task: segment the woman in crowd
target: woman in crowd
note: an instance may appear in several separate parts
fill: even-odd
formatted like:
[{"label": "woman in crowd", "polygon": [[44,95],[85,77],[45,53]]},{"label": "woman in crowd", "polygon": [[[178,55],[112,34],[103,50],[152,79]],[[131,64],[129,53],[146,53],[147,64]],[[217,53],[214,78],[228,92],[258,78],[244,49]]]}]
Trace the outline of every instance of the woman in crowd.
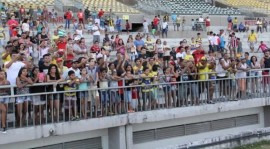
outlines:
[{"label": "woman in crowd", "polygon": [[[55,85],[52,85],[48,86],[47,91],[50,92],[54,92],[54,88],[56,88],[56,91],[63,91],[63,85],[58,83],[64,81],[64,80],[60,74],[58,69],[57,65],[53,64],[52,63],[49,67],[47,76],[45,77],[48,79],[46,79],[48,83],[52,83]],[[62,104],[63,98],[63,94],[61,93],[53,93],[47,98],[49,98],[50,112],[52,119],[56,121],[59,121],[59,110],[61,109],[60,104],[60,99]]]}]

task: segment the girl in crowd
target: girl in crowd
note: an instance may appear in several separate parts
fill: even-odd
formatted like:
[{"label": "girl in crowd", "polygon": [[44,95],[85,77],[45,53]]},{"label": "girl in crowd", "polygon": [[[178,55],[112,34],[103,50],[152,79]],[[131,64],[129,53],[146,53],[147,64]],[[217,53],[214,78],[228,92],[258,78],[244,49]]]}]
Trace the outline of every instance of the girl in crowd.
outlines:
[{"label": "girl in crowd", "polygon": [[[34,124],[36,125],[44,123],[44,106],[46,102],[46,95],[35,95],[37,96],[32,96],[33,103],[34,107]],[[44,83],[45,81],[45,77],[44,73],[40,73],[38,67],[33,67],[33,68],[31,72],[31,78],[34,84],[35,83]],[[31,93],[41,93],[45,92],[45,87],[43,86],[34,86],[32,87],[31,88]]]},{"label": "girl in crowd", "polygon": [[[28,73],[27,68],[23,68],[25,67],[21,68],[16,79],[16,86],[17,84],[16,93],[18,95],[30,94],[30,90],[28,86],[33,84],[33,82],[29,76],[28,77]],[[16,121],[18,126],[21,127],[25,124],[26,116],[27,112],[29,112],[28,109],[28,105],[31,100],[31,97],[29,96],[21,96],[16,98],[17,108],[17,114]]]}]

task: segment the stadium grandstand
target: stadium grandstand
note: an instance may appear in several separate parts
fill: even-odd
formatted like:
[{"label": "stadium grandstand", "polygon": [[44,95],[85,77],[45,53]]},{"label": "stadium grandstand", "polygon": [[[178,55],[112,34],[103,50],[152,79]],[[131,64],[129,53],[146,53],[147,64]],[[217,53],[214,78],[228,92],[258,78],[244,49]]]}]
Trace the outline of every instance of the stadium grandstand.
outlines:
[{"label": "stadium grandstand", "polygon": [[270,1],[266,0],[236,0],[238,1],[232,0],[221,0],[218,2],[220,2],[232,7],[237,8],[248,10],[257,11],[255,12],[260,12],[268,14],[270,14]]},{"label": "stadium grandstand", "polygon": [[270,71],[269,0],[2,0],[0,4],[0,129],[0,149],[165,149],[212,148],[217,149],[232,148],[247,144],[270,139]]},{"label": "stadium grandstand", "polygon": [[164,12],[171,13],[175,13],[181,15],[201,15],[207,13],[205,14],[214,15],[238,15],[242,14],[236,9],[230,8],[222,8],[216,7],[204,1],[200,0],[187,0],[189,1],[183,0],[139,0],[137,5],[138,9],[147,10],[160,10]]}]

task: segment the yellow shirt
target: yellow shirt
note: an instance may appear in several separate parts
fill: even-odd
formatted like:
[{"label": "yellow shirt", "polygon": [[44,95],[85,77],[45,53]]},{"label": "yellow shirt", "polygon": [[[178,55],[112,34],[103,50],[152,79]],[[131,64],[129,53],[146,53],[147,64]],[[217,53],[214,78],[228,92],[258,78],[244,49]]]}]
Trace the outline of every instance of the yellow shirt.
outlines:
[{"label": "yellow shirt", "polygon": [[[205,68],[203,69],[198,69],[198,72],[201,73],[208,73],[212,71],[213,70],[209,69],[210,64],[207,64]],[[209,75],[207,74],[200,74],[199,76],[199,80],[208,80],[209,79]],[[202,66],[202,64],[200,63],[198,63],[197,66]]]},{"label": "yellow shirt", "polygon": [[255,42],[257,38],[257,37],[256,33],[252,33],[248,36],[248,40],[251,42]]},{"label": "yellow shirt", "polygon": [[184,60],[194,60],[193,56],[190,54],[187,55],[186,54]]},{"label": "yellow shirt", "polygon": [[[3,60],[3,63],[10,61],[11,61],[11,56],[9,54],[5,59],[1,59]],[[2,58],[6,53],[5,51],[3,54],[2,52]]]},{"label": "yellow shirt", "polygon": [[133,66],[133,71],[136,72],[140,71],[143,72],[143,67],[142,65],[139,69],[137,66]]},{"label": "yellow shirt", "polygon": [[57,35],[53,35],[52,38],[52,40],[58,40],[59,38],[59,36]]}]

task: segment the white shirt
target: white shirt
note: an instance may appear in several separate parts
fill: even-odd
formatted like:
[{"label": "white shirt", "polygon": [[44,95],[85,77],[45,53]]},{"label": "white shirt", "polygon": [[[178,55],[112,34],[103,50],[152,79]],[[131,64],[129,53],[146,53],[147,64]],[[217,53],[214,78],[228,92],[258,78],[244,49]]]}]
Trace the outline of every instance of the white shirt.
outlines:
[{"label": "white shirt", "polygon": [[65,80],[68,76],[68,72],[72,70],[75,72],[75,76],[78,77],[82,76],[80,74],[80,69],[76,68],[78,69],[76,70],[71,67],[63,73],[63,77]]},{"label": "white shirt", "polygon": [[198,21],[200,22],[204,22],[204,20],[201,16]]},{"label": "white shirt", "polygon": [[176,58],[180,58],[184,59],[186,55],[186,53],[184,52],[180,53],[180,52],[176,54]]},{"label": "white shirt", "polygon": [[94,24],[92,28],[93,32],[93,35],[100,35],[99,27],[95,25]]},{"label": "white shirt", "polygon": [[167,22],[163,22],[162,24],[162,28],[165,29],[167,28],[168,24]]},{"label": "white shirt", "polygon": [[208,40],[212,46],[214,43],[213,44],[214,37],[215,36],[210,36],[209,35]]},{"label": "white shirt", "polygon": [[30,31],[30,27],[28,23],[24,23],[23,22],[22,27],[23,32],[25,32],[28,31],[26,32]]},{"label": "white shirt", "polygon": [[45,47],[43,48],[39,48],[39,61],[42,57],[43,58],[44,55],[48,53],[49,49],[49,47]]},{"label": "white shirt", "polygon": [[144,28],[144,29],[148,29],[149,23],[145,21],[143,24]]},{"label": "white shirt", "polygon": [[[24,63],[20,61],[16,61],[15,63],[14,61],[10,67],[6,69],[7,77],[7,79],[10,83],[10,85],[16,85],[16,79],[18,76],[19,70],[26,65]],[[6,62],[5,65],[6,65],[10,62]]]},{"label": "white shirt", "polygon": [[214,45],[218,45],[218,38],[220,37],[217,36],[215,36],[212,38],[213,42]]},{"label": "white shirt", "polygon": [[76,32],[80,37],[83,37],[83,30],[81,30],[77,29]]}]

